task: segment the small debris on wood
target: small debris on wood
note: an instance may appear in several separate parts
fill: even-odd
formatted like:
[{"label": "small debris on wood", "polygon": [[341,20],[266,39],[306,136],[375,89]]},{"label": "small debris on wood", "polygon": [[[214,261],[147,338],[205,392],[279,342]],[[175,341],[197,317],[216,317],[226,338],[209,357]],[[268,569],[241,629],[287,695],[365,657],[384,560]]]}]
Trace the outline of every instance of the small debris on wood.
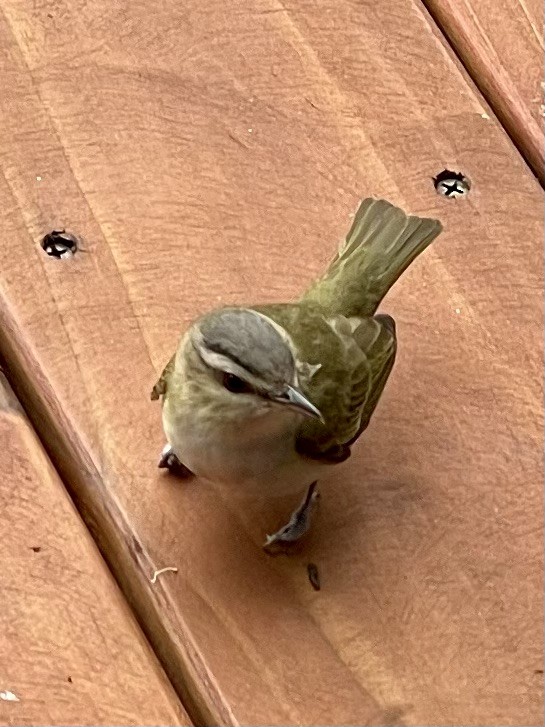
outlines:
[{"label": "small debris on wood", "polygon": [[230,132],[228,132],[228,137],[236,143],[242,147],[246,149],[247,149],[251,148],[240,139],[237,136]]},{"label": "small debris on wood", "polygon": [[154,584],[157,582],[157,578],[161,575],[166,572],[171,572],[175,573],[179,572],[177,567],[172,567],[168,566],[154,571],[153,575],[151,579],[151,583]]},{"label": "small debris on wood", "polygon": [[307,571],[309,580],[314,590],[319,591],[321,590],[320,578],[319,573],[317,566],[313,563],[309,563],[307,566]]},{"label": "small debris on wood", "polygon": [[321,110],[312,100],[307,97],[305,97],[305,101],[313,108],[317,110]]},{"label": "small debris on wood", "polygon": [[0,691],[0,699],[4,701],[18,702],[20,701],[18,697],[12,692],[8,690],[4,690],[6,691]]}]

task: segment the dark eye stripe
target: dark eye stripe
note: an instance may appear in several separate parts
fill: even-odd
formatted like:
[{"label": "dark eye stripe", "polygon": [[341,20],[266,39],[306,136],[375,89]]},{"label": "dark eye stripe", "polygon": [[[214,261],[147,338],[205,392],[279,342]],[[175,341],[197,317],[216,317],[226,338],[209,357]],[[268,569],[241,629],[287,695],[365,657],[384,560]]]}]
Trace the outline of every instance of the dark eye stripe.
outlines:
[{"label": "dark eye stripe", "polygon": [[223,372],[222,377],[222,383],[225,388],[232,393],[249,393],[253,391],[253,387],[242,379],[233,374],[227,372]]}]

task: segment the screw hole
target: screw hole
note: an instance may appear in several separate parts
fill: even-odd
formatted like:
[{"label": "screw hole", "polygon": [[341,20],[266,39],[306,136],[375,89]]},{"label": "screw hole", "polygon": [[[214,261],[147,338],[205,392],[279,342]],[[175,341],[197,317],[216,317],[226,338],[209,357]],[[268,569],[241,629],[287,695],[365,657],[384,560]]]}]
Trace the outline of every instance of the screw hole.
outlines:
[{"label": "screw hole", "polygon": [[437,193],[450,199],[465,196],[471,190],[471,183],[468,177],[461,173],[445,169],[433,179],[434,186]]},{"label": "screw hole", "polygon": [[64,230],[54,230],[44,236],[41,243],[41,247],[45,251],[47,255],[61,259],[72,257],[78,249],[78,242],[76,237]]}]

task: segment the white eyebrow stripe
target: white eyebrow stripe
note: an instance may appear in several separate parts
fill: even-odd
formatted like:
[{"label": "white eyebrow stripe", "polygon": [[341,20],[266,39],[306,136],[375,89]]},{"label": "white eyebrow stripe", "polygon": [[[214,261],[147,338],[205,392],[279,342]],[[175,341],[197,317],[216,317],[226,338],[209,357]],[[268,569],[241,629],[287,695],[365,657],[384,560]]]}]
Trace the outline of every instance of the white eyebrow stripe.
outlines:
[{"label": "white eyebrow stripe", "polygon": [[233,361],[227,356],[211,351],[199,342],[195,342],[195,346],[198,353],[204,362],[216,371],[229,373],[242,379],[252,385],[258,380],[248,371]]}]

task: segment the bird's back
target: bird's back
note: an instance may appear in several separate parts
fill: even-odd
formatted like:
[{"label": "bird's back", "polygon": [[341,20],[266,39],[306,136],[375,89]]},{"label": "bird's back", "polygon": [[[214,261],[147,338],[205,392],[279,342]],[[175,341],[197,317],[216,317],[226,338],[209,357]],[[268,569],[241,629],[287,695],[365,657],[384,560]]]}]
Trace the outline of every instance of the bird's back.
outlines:
[{"label": "bird's back", "polygon": [[344,244],[324,275],[309,288],[298,304],[261,306],[256,309],[283,327],[295,343],[300,364],[300,377],[302,390],[324,415],[325,424],[308,420],[302,423],[297,442],[300,453],[312,458],[333,462],[342,461],[350,455],[350,446],[367,426],[378,402],[394,363],[396,352],[396,336],[394,320],[389,316],[375,314],[379,304],[390,288],[410,264],[441,232],[442,226],[438,220],[408,216],[400,209],[383,200],[366,199],[360,205]]},{"label": "bird's back", "polygon": [[349,456],[351,444],[366,425],[378,400],[394,361],[396,344],[393,320],[389,316],[363,317],[330,316],[318,303],[304,302],[296,304],[257,306],[253,308],[284,328],[296,346],[300,389],[322,412],[325,423],[309,419],[303,420],[297,439],[297,449],[305,456],[333,463],[342,461]]}]

